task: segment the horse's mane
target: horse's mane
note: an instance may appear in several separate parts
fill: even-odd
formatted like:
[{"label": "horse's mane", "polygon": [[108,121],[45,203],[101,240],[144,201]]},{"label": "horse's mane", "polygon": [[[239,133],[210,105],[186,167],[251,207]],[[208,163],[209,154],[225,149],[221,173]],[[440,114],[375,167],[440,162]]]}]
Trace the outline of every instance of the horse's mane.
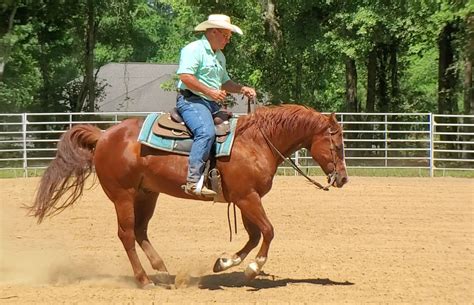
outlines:
[{"label": "horse's mane", "polygon": [[325,127],[328,121],[325,116],[311,108],[299,105],[282,105],[280,106],[270,106],[258,108],[254,113],[240,118],[241,121],[236,131],[236,134],[245,134],[253,138],[263,132],[268,136],[271,137],[280,130],[319,130]]}]

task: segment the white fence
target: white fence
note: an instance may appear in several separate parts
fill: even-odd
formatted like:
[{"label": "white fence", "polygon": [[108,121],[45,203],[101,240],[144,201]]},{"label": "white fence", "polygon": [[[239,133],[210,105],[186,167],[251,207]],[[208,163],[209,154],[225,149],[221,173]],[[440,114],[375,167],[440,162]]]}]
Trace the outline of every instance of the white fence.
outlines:
[{"label": "white fence", "polygon": [[[429,113],[338,113],[338,119],[343,125],[344,129],[346,161],[349,168],[375,169],[380,168],[403,169],[416,169],[428,171],[431,177],[438,171],[474,171],[474,115],[441,115]],[[132,112],[107,113],[42,113],[0,114],[0,171],[20,171],[22,176],[27,176],[32,172],[45,168],[55,155],[57,142],[63,132],[75,124],[90,123],[105,129],[130,116],[144,116],[148,113]],[[292,157],[304,169],[311,169],[317,166],[305,150],[300,150]],[[289,170],[282,164],[281,169]]]}]

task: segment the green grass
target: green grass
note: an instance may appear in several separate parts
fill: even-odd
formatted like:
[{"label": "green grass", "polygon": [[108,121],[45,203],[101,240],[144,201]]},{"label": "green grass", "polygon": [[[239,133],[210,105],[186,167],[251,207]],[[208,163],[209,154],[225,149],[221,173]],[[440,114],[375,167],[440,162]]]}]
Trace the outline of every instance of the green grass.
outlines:
[{"label": "green grass", "polygon": [[[390,168],[348,168],[348,172],[350,176],[380,177],[430,177],[430,173],[429,169],[408,169],[398,168],[394,169]],[[455,171],[451,170],[443,170],[439,169],[434,172],[436,177],[451,177],[474,178],[474,170]],[[317,169],[303,169],[303,172],[310,176],[325,176],[321,169]],[[281,168],[277,170],[277,175],[281,175],[294,176],[294,170],[290,168]]]},{"label": "green grass", "polygon": [[[0,178],[21,178],[25,176],[23,169],[1,169],[0,167]],[[41,176],[44,173],[44,169],[29,169],[27,173],[29,178],[30,177],[37,177]]]}]

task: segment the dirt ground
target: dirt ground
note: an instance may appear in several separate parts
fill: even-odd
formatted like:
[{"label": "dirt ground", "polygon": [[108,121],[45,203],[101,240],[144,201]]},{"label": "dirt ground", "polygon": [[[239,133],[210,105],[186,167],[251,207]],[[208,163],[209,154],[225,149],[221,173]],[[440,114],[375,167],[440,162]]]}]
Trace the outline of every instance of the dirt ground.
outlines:
[{"label": "dirt ground", "polygon": [[141,290],[136,287],[129,262],[118,238],[114,208],[99,186],[85,192],[81,200],[73,207],[38,226],[33,218],[26,217],[22,205],[31,203],[39,179],[0,179],[0,304],[204,304],[213,303],[268,304],[331,303],[379,303],[474,304],[474,180],[450,178],[373,178],[351,177],[351,182],[342,189],[332,189],[328,192],[316,190],[300,177],[276,177],[273,189],[263,200],[267,213],[275,228],[275,236],[263,274],[250,282],[245,282],[242,271],[255,255],[255,251],[239,266],[219,274],[211,272],[215,259],[223,253],[234,253],[248,240],[239,218],[237,235],[229,242],[226,204],[182,200],[162,195],[149,230],[150,238],[169,268],[171,285],[164,285],[165,277],[155,275],[142,254],[142,263],[160,284],[153,290]]}]

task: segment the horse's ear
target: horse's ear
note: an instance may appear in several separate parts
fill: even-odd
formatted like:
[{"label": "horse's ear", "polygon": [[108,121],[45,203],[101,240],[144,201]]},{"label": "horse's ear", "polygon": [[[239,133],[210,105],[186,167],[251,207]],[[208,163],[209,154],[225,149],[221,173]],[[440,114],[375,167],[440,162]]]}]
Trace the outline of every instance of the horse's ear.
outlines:
[{"label": "horse's ear", "polygon": [[336,113],[332,112],[330,115],[330,118],[332,122],[337,123]]}]

